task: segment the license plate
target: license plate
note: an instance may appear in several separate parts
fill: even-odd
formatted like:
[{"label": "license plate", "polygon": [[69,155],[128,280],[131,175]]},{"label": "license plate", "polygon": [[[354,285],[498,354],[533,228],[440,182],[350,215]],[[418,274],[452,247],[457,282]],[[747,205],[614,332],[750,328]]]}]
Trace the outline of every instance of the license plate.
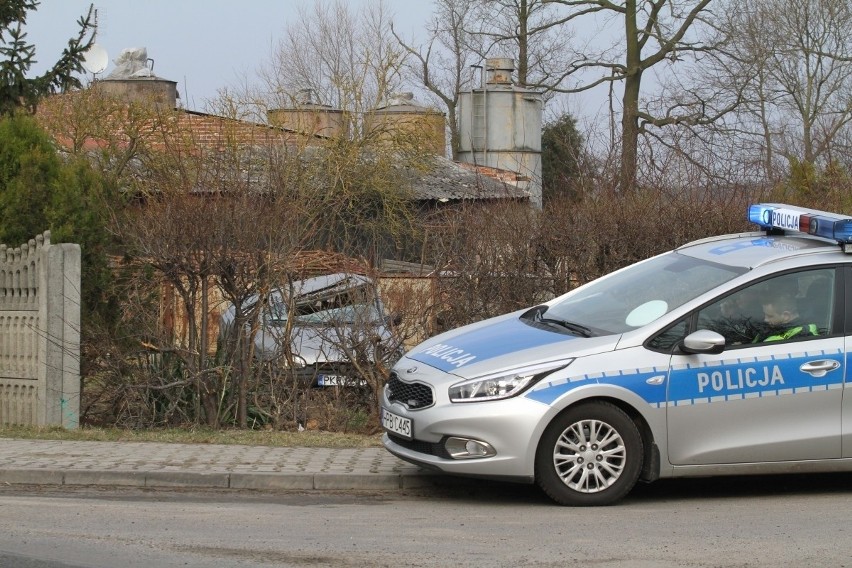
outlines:
[{"label": "license plate", "polygon": [[412,420],[392,413],[382,407],[382,424],[385,429],[401,436],[407,439],[412,439],[413,433],[413,424]]},{"label": "license plate", "polygon": [[362,379],[354,379],[346,376],[319,374],[317,377],[317,386],[366,386],[366,380]]}]

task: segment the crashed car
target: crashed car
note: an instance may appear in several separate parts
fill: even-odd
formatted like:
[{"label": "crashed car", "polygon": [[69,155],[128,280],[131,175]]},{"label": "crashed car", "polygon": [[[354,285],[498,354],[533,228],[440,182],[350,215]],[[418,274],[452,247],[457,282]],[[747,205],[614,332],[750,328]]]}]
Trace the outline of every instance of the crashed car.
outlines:
[{"label": "crashed car", "polygon": [[[359,385],[365,382],[354,369],[352,357],[363,357],[373,364],[388,360],[392,363],[401,353],[400,348],[401,342],[396,337],[393,318],[386,315],[374,281],[366,276],[346,273],[336,273],[293,282],[291,285],[274,288],[268,296],[260,316],[260,325],[254,337],[254,358],[259,361],[293,367],[297,377],[306,383],[318,387]],[[232,329],[235,318],[235,305],[230,305],[221,316],[220,336],[224,337]],[[257,300],[254,296],[243,306],[244,310],[252,309]]]}]

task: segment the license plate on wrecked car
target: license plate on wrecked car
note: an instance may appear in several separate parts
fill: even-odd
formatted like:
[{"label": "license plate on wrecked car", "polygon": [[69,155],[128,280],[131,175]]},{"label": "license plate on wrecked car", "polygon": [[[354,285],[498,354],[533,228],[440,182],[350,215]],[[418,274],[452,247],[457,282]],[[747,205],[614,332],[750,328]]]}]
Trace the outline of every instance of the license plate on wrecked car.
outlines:
[{"label": "license plate on wrecked car", "polygon": [[319,374],[317,377],[317,385],[322,387],[335,386],[362,386],[366,385],[366,381],[363,379],[356,379],[344,375],[324,374]]},{"label": "license plate on wrecked car", "polygon": [[408,439],[412,439],[413,424],[412,420],[392,413],[382,407],[382,425],[387,430]]}]

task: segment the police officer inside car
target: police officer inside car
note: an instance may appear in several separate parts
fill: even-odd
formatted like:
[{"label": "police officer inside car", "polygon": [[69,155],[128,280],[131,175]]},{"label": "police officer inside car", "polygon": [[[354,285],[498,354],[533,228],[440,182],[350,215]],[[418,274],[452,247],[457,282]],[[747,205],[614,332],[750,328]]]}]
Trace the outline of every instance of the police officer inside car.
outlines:
[{"label": "police officer inside car", "polygon": [[768,327],[765,331],[759,334],[754,338],[753,343],[787,340],[796,337],[813,336],[820,335],[817,326],[811,323],[807,324],[801,320],[796,299],[791,294],[780,294],[763,302],[764,321]]}]

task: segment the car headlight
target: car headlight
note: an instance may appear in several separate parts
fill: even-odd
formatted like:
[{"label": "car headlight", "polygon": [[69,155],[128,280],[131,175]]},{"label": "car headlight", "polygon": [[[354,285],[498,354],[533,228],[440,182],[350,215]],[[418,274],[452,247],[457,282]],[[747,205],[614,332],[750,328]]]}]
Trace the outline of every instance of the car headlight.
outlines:
[{"label": "car headlight", "polygon": [[506,372],[468,380],[452,385],[449,389],[449,397],[451,402],[458,403],[489,401],[508,398],[518,395],[551,373],[568,366],[574,359],[526,367]]}]

